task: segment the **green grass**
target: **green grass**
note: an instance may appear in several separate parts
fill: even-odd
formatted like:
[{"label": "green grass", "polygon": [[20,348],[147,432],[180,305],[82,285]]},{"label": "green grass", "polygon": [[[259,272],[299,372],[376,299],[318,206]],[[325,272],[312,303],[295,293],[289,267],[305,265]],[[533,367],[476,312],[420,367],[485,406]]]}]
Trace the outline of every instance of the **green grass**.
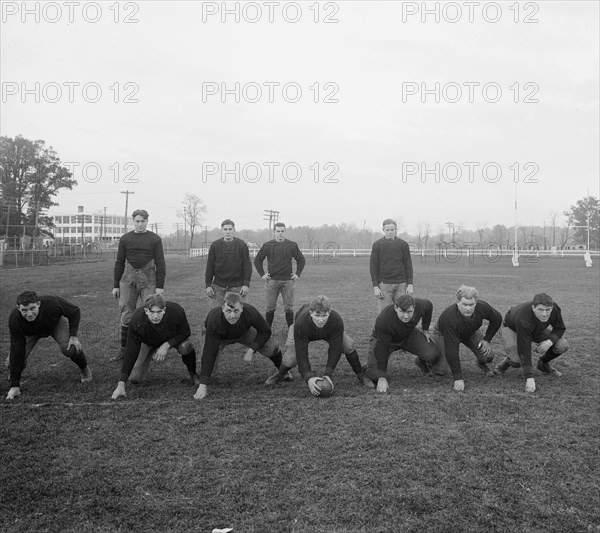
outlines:
[{"label": "green grass", "polygon": [[[106,360],[118,347],[118,309],[111,295],[112,263],[108,261],[3,271],[0,306],[2,361],[8,352],[7,317],[17,293],[26,289],[63,296],[82,307],[81,338],[94,373],[94,382],[82,386],[76,366],[60,354],[52,340],[40,341],[24,374],[23,395],[13,402],[0,401],[1,447],[0,532],[112,532],[210,531],[216,527],[234,527],[234,533],[295,532],[575,532],[600,531],[599,492],[598,366],[599,268],[585,269],[581,260],[548,258],[513,269],[509,258],[494,264],[480,260],[436,263],[430,256],[425,263],[415,259],[415,291],[434,302],[434,320],[451,301],[460,283],[477,285],[481,297],[505,313],[508,308],[545,289],[562,306],[571,350],[555,362],[564,376],[560,380],[536,373],[537,393],[524,393],[524,379],[513,369],[502,378],[483,378],[468,352],[461,352],[466,382],[465,394],[453,393],[451,377],[439,382],[423,376],[406,353],[393,354],[390,364],[390,393],[382,396],[359,387],[343,356],[334,375],[336,393],[329,399],[314,399],[301,379],[266,390],[262,385],[273,369],[269,361],[257,354],[251,364],[242,362],[244,347],[228,347],[205,401],[196,402],[182,362],[172,350],[164,364],[153,366],[148,383],[128,389],[128,398],[113,403],[109,398],[118,380],[118,367]],[[340,258],[336,264],[310,260],[297,287],[297,304],[323,292],[342,315],[363,361],[376,312],[366,258]],[[203,289],[204,262],[168,256],[167,297],[182,304],[188,313],[199,358],[202,350],[201,324],[209,308]],[[326,344],[311,345],[312,367],[324,368]],[[251,302],[264,310],[261,281],[253,280]],[[284,314],[279,306],[274,331],[281,343],[284,338]],[[8,388],[3,368],[2,396]]]}]

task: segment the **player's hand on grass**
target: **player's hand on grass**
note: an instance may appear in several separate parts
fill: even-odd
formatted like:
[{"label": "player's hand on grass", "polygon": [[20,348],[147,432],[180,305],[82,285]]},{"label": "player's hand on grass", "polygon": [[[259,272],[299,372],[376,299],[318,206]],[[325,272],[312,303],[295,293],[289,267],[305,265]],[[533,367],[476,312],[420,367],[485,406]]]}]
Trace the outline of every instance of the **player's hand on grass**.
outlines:
[{"label": "player's hand on grass", "polygon": [[119,381],[118,384],[111,397],[112,400],[116,400],[120,397],[126,397],[125,381]]},{"label": "player's hand on grass", "polygon": [[413,294],[414,290],[413,284],[408,284],[406,288],[406,294],[411,295]]},{"label": "player's hand on grass", "polygon": [[68,350],[73,346],[75,347],[77,354],[81,353],[82,349],[82,346],[80,342],[76,336],[71,336],[69,339],[67,346],[67,350]]},{"label": "player's hand on grass", "polygon": [[526,382],[526,386],[525,388],[526,392],[531,392],[529,393],[535,392],[536,388],[535,382],[534,378],[527,378]]},{"label": "player's hand on grass", "polygon": [[215,293],[212,287],[206,287],[206,293],[207,297],[212,298],[214,298],[215,294]]},{"label": "player's hand on grass", "polygon": [[254,351],[252,348],[248,348],[248,349],[244,355],[243,357],[243,361],[246,362],[252,362],[253,358]]},{"label": "player's hand on grass", "polygon": [[319,396],[321,390],[317,383],[322,379],[318,377],[311,377],[308,381],[308,387],[310,391],[311,394],[315,396]]},{"label": "player's hand on grass", "polygon": [[15,397],[20,395],[21,394],[20,387],[11,387],[8,392],[6,399],[9,400],[13,400]]},{"label": "player's hand on grass", "polygon": [[384,393],[388,392],[389,386],[389,384],[386,378],[381,377],[378,379],[377,386],[377,392],[380,393]]},{"label": "player's hand on grass", "polygon": [[249,287],[244,285],[244,286],[241,287],[240,292],[240,296],[244,297],[248,295],[249,291]]},{"label": "player's hand on grass", "polygon": [[195,398],[193,399],[199,400],[204,399],[207,395],[207,388],[208,388],[206,384],[200,384],[196,392],[193,397]]},{"label": "player's hand on grass", "polygon": [[120,296],[120,289],[118,288],[113,288],[112,290],[112,294],[115,299],[118,299]]},{"label": "player's hand on grass", "polygon": [[454,390],[458,392],[463,392],[465,387],[464,380],[455,380],[454,383]]},{"label": "player's hand on grass", "polygon": [[157,349],[153,355],[152,359],[157,362],[163,362],[170,347],[169,343],[165,342]]},{"label": "player's hand on grass", "polygon": [[383,299],[384,297],[384,296],[380,288],[376,286],[372,288],[374,289],[373,290],[374,296],[379,299]]}]

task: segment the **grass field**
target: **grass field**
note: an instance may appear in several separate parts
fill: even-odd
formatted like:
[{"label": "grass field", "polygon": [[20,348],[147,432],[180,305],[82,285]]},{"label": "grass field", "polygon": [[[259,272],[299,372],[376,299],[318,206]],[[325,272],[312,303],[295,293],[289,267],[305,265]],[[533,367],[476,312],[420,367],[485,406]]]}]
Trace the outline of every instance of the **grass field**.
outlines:
[{"label": "grass field", "polygon": [[[525,380],[513,369],[501,378],[483,378],[469,353],[461,352],[467,390],[461,394],[453,392],[451,378],[438,382],[423,376],[406,353],[393,354],[390,364],[390,392],[384,396],[360,387],[343,357],[334,375],[336,393],[329,399],[314,399],[296,372],[295,381],[267,390],[261,385],[272,372],[271,362],[257,354],[251,364],[242,362],[243,346],[228,348],[205,401],[195,402],[184,365],[172,350],[164,364],[153,366],[148,383],[129,387],[126,400],[110,401],[120,368],[106,359],[118,349],[118,309],[111,295],[112,263],[108,261],[3,271],[0,299],[1,360],[8,354],[7,316],[19,291],[29,289],[65,297],[83,309],[80,337],[94,373],[94,382],[83,386],[76,366],[62,356],[51,339],[39,342],[24,374],[21,397],[12,402],[0,400],[1,444],[0,532],[209,532],[214,528],[234,527],[234,533],[295,532],[600,532],[599,449],[599,268],[584,269],[583,260],[548,258],[513,268],[508,257],[491,264],[480,259],[436,262],[429,256],[425,262],[415,258],[415,293],[434,302],[434,319],[453,301],[456,288],[463,282],[477,286],[481,297],[503,312],[544,289],[562,306],[571,351],[554,362],[563,379],[536,374],[537,392],[524,393]],[[309,261],[295,295],[298,305],[323,292],[341,314],[363,360],[376,312],[366,258],[340,258],[337,262]],[[199,357],[202,349],[201,324],[209,307],[203,289],[204,262],[168,255],[167,297],[185,306]],[[327,345],[311,345],[313,367],[323,369]],[[264,311],[262,284],[255,274],[250,301]],[[274,331],[280,342],[284,337],[283,313],[279,304]],[[7,369],[3,368],[1,394],[5,398]]]}]

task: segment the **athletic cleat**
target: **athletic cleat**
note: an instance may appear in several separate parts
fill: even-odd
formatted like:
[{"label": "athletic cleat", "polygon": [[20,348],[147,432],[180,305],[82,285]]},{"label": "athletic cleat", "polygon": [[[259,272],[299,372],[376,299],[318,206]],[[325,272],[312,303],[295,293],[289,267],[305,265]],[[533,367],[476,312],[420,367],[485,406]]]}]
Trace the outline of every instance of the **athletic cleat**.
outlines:
[{"label": "athletic cleat", "polygon": [[118,354],[111,356],[108,361],[111,362],[116,362],[121,361],[124,359],[125,351],[125,347],[121,347],[118,353]]},{"label": "athletic cleat", "polygon": [[552,375],[556,377],[561,377],[562,373],[560,372],[549,364],[550,363],[545,362],[540,359],[537,365],[537,369],[541,372],[548,375]]},{"label": "athletic cleat", "polygon": [[423,374],[428,375],[430,371],[430,369],[428,363],[422,360],[418,357],[416,357],[414,361],[415,365],[421,370]]},{"label": "athletic cleat", "polygon": [[374,389],[375,387],[374,383],[370,380],[364,372],[359,373],[361,374],[356,374],[358,380],[360,384],[369,389]]},{"label": "athletic cleat", "polygon": [[264,385],[267,387],[273,386],[279,383],[284,379],[284,375],[283,375],[278,372],[277,372],[271,376],[266,380]]},{"label": "athletic cleat", "polygon": [[89,366],[89,365],[84,368],[85,369],[80,369],[80,378],[82,383],[89,382],[93,381],[92,380],[92,372]]},{"label": "athletic cleat", "polygon": [[495,370],[492,370],[488,365],[484,363],[478,362],[477,364],[480,369],[486,377],[491,377],[495,376]]},{"label": "athletic cleat", "polygon": [[501,361],[493,370],[494,374],[498,375],[502,375],[512,366],[511,363],[510,359],[507,357]]}]

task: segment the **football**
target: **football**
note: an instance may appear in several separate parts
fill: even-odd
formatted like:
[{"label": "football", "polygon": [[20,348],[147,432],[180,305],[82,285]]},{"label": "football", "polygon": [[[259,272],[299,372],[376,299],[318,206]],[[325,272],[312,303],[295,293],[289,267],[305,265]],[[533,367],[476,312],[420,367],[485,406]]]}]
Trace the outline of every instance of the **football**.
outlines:
[{"label": "football", "polygon": [[332,385],[327,379],[322,378],[318,380],[317,384],[320,388],[320,393],[318,397],[321,398],[325,398],[330,397],[333,393],[334,389]]}]

